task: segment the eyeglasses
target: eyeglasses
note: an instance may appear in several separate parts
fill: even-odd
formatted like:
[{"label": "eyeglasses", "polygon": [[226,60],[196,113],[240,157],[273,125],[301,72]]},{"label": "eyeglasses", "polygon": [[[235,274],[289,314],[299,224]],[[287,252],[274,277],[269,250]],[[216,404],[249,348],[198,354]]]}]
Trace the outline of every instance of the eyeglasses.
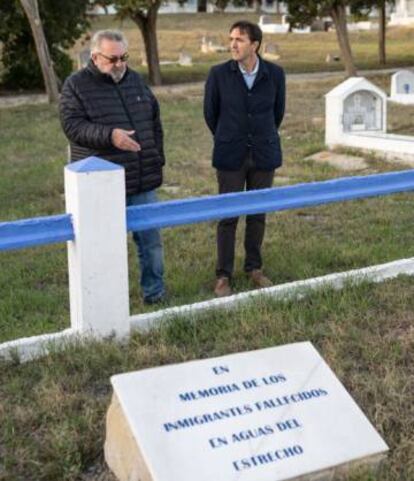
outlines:
[{"label": "eyeglasses", "polygon": [[98,55],[100,55],[107,60],[112,64],[116,64],[118,61],[125,62],[128,60],[129,56],[129,54],[127,53],[122,54],[124,55],[118,56],[111,56],[111,57],[99,52],[98,51]]}]

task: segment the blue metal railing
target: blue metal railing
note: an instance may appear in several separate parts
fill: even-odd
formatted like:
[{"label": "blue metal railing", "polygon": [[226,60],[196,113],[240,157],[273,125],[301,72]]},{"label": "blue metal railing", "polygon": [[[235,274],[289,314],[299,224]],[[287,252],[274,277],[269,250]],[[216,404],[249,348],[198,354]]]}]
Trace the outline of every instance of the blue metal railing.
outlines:
[{"label": "blue metal railing", "polygon": [[59,215],[20,220],[16,221],[0,223],[0,250],[15,250],[33,246],[74,240],[74,233],[70,214]]},{"label": "blue metal railing", "polygon": [[[132,231],[181,225],[257,213],[300,208],[409,191],[414,191],[414,170],[395,172],[365,176],[340,178],[332,180],[238,193],[160,202],[155,204],[127,207],[127,230]],[[69,214],[0,223],[0,250],[19,249],[32,246],[74,240],[74,232]]]},{"label": "blue metal railing", "polygon": [[148,205],[129,207],[127,211],[127,231],[142,230],[158,227],[175,226],[243,215],[307,207],[349,200],[383,195],[414,190],[414,170],[403,171],[365,176],[340,178],[332,180],[245,192],[164,202]]}]

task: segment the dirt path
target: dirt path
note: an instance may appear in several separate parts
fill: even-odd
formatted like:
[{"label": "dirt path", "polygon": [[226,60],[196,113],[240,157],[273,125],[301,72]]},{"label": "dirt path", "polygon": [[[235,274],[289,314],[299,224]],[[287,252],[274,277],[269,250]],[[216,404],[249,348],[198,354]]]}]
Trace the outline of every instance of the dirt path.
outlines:
[{"label": "dirt path", "polygon": [[[26,105],[47,104],[47,96],[44,94],[36,94],[34,95],[0,96],[0,108],[10,108],[22,105]],[[152,89],[156,95],[183,94],[193,91],[198,91],[203,88],[204,82],[195,82],[189,83],[153,87]],[[319,80],[333,78],[343,78],[345,75],[344,71],[338,71],[334,72],[321,72],[288,74],[286,78],[290,81]],[[399,69],[395,68],[388,68],[390,69],[362,70],[358,72],[360,76],[364,76],[383,75],[395,73]]]}]

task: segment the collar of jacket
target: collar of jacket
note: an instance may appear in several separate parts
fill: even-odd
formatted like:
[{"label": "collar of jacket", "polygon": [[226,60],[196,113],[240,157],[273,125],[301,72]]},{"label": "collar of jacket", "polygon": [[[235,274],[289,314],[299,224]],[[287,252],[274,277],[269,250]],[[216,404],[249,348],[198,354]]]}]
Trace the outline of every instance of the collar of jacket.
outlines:
[{"label": "collar of jacket", "polygon": [[[263,60],[259,54],[257,54],[258,59],[259,63],[259,68],[256,79],[257,80],[262,77],[266,77],[269,73],[268,68],[266,64]],[[238,66],[238,62],[234,60],[230,60],[230,69],[235,73],[239,72],[241,74],[240,70]]]},{"label": "collar of jacket", "polygon": [[[103,73],[98,69],[92,60],[91,58],[85,68],[88,71],[95,77],[107,83],[115,84],[115,83],[113,79],[109,74]],[[129,68],[127,67],[126,71],[123,77],[119,83],[122,83],[126,78],[129,72]]]}]

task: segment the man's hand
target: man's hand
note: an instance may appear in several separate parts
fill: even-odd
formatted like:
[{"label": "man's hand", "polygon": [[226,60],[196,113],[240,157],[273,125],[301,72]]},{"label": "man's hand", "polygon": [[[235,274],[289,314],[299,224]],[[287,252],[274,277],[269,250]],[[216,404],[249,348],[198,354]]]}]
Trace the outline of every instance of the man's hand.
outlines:
[{"label": "man's hand", "polygon": [[141,145],[130,137],[135,133],[135,130],[128,131],[119,128],[115,128],[112,132],[112,136],[111,137],[113,145],[119,149],[127,151],[137,152],[141,150]]}]

